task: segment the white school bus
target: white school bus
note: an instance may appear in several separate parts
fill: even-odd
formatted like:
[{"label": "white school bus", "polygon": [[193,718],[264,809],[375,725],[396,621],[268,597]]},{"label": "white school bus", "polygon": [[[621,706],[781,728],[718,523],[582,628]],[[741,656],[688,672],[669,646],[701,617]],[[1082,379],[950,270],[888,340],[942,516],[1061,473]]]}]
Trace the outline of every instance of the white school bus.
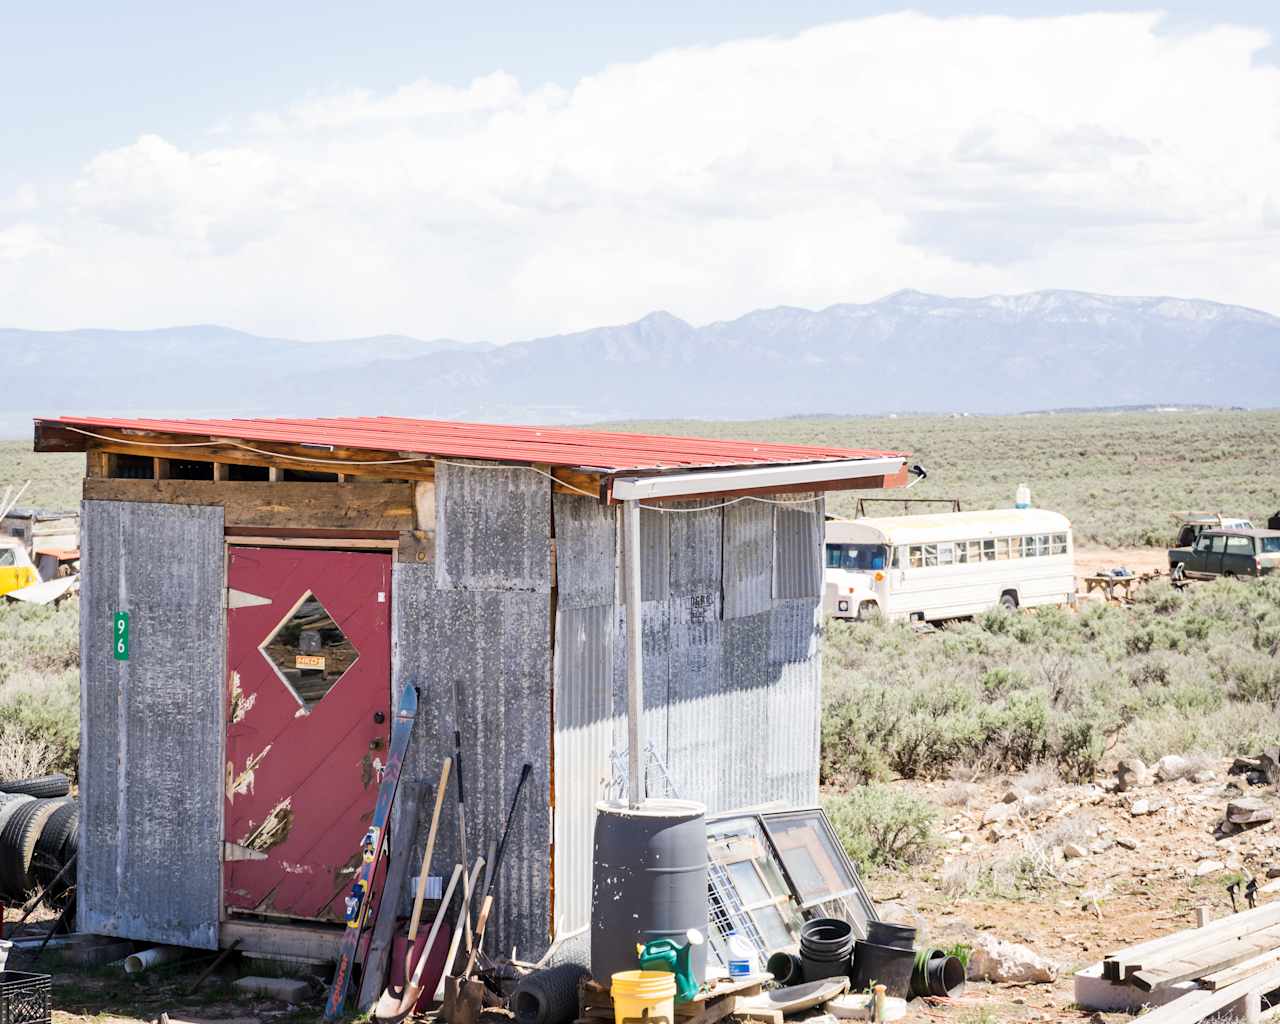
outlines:
[{"label": "white school bus", "polygon": [[828,521],[826,525],[824,611],[835,617],[865,619],[878,613],[890,619],[935,620],[971,616],[1001,605],[1009,609],[1074,603],[1076,588],[1071,523],[1061,514],[1032,507]]}]

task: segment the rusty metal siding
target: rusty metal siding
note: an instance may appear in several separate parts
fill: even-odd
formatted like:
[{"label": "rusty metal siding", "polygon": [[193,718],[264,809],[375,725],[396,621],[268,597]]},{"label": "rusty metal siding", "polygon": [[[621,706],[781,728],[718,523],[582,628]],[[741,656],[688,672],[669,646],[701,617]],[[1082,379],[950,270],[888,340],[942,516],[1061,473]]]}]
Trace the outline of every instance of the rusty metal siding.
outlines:
[{"label": "rusty metal siding", "polygon": [[524,468],[497,467],[490,464],[465,465],[437,462],[436,467],[436,586],[442,590],[550,592],[550,485],[547,479]]},{"label": "rusty metal siding", "polygon": [[[393,676],[398,685],[413,677],[422,695],[407,767],[412,778],[435,785],[444,756],[453,755],[454,681],[461,680],[459,715],[464,755],[468,857],[472,861],[499,839],[522,764],[530,762],[534,770],[522,796],[498,886],[488,948],[540,952],[547,945],[551,919],[550,823],[551,751],[550,720],[550,601],[547,593],[438,590],[433,565],[398,562],[393,573]],[[451,786],[437,843],[432,873],[447,876],[459,859],[455,791]],[[419,862],[430,819],[424,818],[413,857]]]},{"label": "rusty metal siding", "polygon": [[[224,544],[222,508],[96,501],[85,501],[82,519],[83,570],[81,600],[81,840],[78,873],[79,931],[200,948],[217,948],[221,898],[220,854],[222,809]],[[130,648],[128,661],[114,660],[110,629],[116,611],[129,611]]]},{"label": "rusty metal siding", "polygon": [[596,802],[603,796],[612,777],[610,755],[614,748],[614,722],[626,709],[614,706],[613,693],[615,614],[612,604],[592,608],[558,609],[555,653],[554,746],[556,756],[554,830],[555,842],[555,922],[567,934],[590,923],[593,838]]},{"label": "rusty metal siding", "polygon": [[[775,520],[774,529],[775,545],[773,594],[778,599],[814,597],[820,595],[822,583],[822,555],[824,531],[823,502],[819,499],[807,504],[791,506],[773,505]],[[787,500],[798,500],[802,495]]]},{"label": "rusty metal siding", "polygon": [[617,507],[601,506],[597,501],[584,497],[556,494],[552,498],[556,541],[556,582],[558,607],[567,609],[609,605],[614,602],[617,584],[616,544],[617,540]]},{"label": "rusty metal siding", "polygon": [[773,594],[773,507],[765,503],[747,500],[724,507],[722,584],[724,618],[729,619],[759,614],[770,610]]}]

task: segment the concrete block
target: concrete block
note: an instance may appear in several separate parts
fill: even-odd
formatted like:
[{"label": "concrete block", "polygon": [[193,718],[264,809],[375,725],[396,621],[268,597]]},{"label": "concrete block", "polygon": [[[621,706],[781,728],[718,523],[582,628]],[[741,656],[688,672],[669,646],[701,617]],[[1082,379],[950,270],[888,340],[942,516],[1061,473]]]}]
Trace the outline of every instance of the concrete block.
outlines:
[{"label": "concrete block", "polygon": [[253,976],[245,976],[233,982],[233,987],[244,993],[266,997],[289,1003],[299,1003],[307,1001],[311,997],[312,991],[311,986],[304,980],[292,978]]},{"label": "concrete block", "polygon": [[1114,983],[1105,979],[1102,973],[1102,965],[1100,961],[1076,973],[1073,978],[1074,1002],[1083,1009],[1108,1013],[1137,1013],[1145,1007],[1162,1006],[1199,988],[1194,981],[1182,982],[1148,992],[1143,991],[1135,985],[1124,983]]}]

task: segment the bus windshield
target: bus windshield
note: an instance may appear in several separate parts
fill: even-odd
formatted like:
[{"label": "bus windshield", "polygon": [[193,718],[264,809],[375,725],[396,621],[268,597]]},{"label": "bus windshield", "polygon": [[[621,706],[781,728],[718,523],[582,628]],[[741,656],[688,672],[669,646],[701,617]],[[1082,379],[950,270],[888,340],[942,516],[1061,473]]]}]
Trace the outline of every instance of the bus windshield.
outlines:
[{"label": "bus windshield", "polygon": [[887,568],[888,550],[885,545],[865,544],[827,544],[826,549],[826,568],[856,571],[881,570]]}]

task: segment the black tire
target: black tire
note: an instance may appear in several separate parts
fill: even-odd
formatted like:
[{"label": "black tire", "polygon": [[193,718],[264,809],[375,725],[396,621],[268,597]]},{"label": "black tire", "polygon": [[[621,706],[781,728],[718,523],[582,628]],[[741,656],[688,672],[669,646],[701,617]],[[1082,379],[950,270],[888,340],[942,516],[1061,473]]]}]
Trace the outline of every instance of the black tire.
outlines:
[{"label": "black tire", "polygon": [[56,808],[45,823],[36,842],[30,871],[42,885],[48,885],[64,865],[63,851],[70,834],[78,829],[78,804],[74,801],[65,797],[60,806]]},{"label": "black tire", "polygon": [[1007,592],[1002,594],[999,602],[1000,607],[1008,612],[1017,612],[1019,605],[1017,595],[1012,592]]},{"label": "black tire", "polygon": [[879,610],[875,603],[871,601],[865,601],[859,604],[856,616],[857,621],[862,622],[866,622],[871,621],[878,616]]},{"label": "black tire", "polygon": [[9,899],[24,899],[30,886],[30,880],[28,874],[30,862],[29,850],[33,850],[35,841],[32,834],[37,826],[41,827],[57,801],[36,799],[21,805],[9,818],[0,834],[0,886]]},{"label": "black tire", "polygon": [[67,776],[58,773],[32,778],[0,782],[0,791],[11,793],[30,795],[39,798],[66,797],[70,791],[70,782]]}]

